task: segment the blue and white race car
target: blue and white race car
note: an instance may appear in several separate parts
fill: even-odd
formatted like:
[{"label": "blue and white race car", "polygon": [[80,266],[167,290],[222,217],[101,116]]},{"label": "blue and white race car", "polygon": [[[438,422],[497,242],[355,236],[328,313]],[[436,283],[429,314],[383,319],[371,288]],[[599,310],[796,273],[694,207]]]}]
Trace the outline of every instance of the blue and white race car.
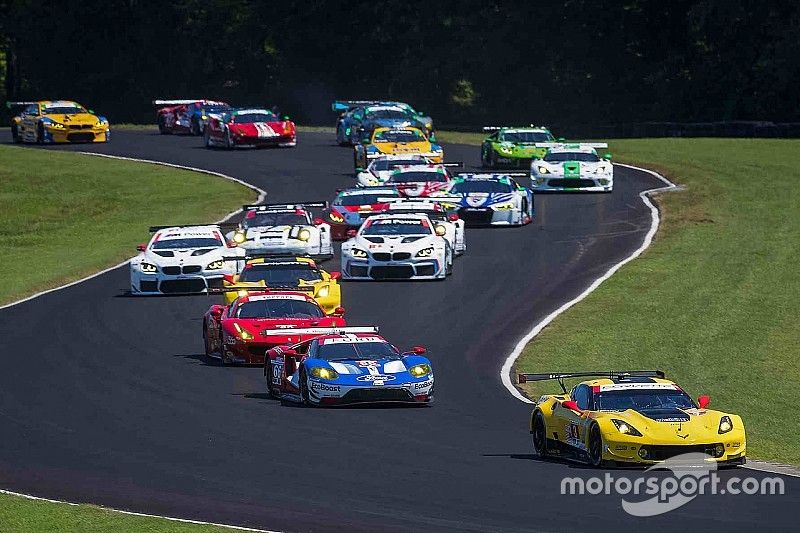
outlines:
[{"label": "blue and white race car", "polygon": [[490,174],[458,174],[450,183],[447,189],[433,195],[431,199],[441,203],[450,212],[455,212],[466,225],[495,225],[518,226],[525,225],[531,222],[534,214],[534,205],[533,192],[516,181],[515,177],[528,177],[523,173],[492,173]]},{"label": "blue and white race car", "polygon": [[284,337],[296,338],[297,342],[291,345],[278,346],[267,351],[265,360],[264,373],[270,396],[281,400],[316,406],[368,403],[391,403],[430,404],[434,397],[434,376],[430,360],[423,356],[426,349],[417,345],[406,352],[401,352],[377,333],[377,327],[345,327],[341,328],[307,328],[275,332]]}]

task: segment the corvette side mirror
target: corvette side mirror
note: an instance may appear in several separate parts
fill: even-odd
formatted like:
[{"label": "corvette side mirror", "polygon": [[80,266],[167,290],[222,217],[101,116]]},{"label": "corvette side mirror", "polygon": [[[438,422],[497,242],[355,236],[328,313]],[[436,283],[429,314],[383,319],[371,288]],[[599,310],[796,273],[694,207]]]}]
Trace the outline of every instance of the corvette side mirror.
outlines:
[{"label": "corvette side mirror", "polygon": [[698,397],[697,401],[700,409],[706,409],[710,402],[710,396],[706,395],[702,395]]},{"label": "corvette side mirror", "polygon": [[330,272],[330,279],[334,280],[338,280],[341,279],[341,272],[339,271],[332,271],[334,272]]},{"label": "corvette side mirror", "polygon": [[136,246],[137,251],[144,252],[146,249],[146,244],[140,244]]},{"label": "corvette side mirror", "polygon": [[573,400],[566,400],[561,403],[561,404],[564,408],[569,409],[573,411],[580,412],[582,411],[578,406],[577,402]]}]

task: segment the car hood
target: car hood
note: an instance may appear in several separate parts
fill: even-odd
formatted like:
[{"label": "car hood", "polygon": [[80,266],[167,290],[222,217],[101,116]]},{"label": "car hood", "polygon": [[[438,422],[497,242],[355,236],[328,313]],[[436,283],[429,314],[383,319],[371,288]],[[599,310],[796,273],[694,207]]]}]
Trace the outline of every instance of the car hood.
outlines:
[{"label": "car hood", "polygon": [[439,242],[440,237],[431,235],[427,236],[413,235],[393,235],[391,236],[358,236],[351,240],[353,246],[372,253],[376,252],[393,251],[404,251],[413,252],[430,246]]},{"label": "car hood", "polygon": [[383,154],[424,153],[429,153],[431,150],[431,143],[423,141],[418,142],[400,143],[389,142],[373,144],[377,151]]},{"label": "car hood", "polygon": [[622,412],[602,412],[602,417],[621,420],[630,424],[646,437],[656,439],[661,442],[678,442],[682,444],[713,442],[720,438],[718,431],[720,419],[724,414],[717,411],[694,409],[645,409],[638,411],[630,409]]},{"label": "car hood", "polygon": [[43,117],[67,126],[76,125],[85,125],[94,126],[99,120],[98,116],[88,113],[79,113],[75,114],[48,114]]},{"label": "car hood", "polygon": [[159,266],[173,266],[195,264],[200,264],[204,265],[220,259],[225,256],[235,254],[227,248],[220,247],[218,248],[180,249],[162,250],[149,250],[140,255],[141,260]]}]

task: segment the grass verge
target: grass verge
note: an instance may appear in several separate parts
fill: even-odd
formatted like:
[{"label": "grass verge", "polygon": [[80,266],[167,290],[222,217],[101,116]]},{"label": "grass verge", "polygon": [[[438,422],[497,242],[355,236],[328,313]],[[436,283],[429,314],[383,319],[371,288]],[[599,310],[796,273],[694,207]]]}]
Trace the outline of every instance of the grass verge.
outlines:
[{"label": "grass verge", "polygon": [[0,530],[7,532],[106,533],[111,531],[121,533],[228,533],[238,530],[223,527],[185,523],[158,518],[129,515],[111,511],[107,509],[91,505],[68,505],[4,494],[0,494]]},{"label": "grass verge", "polygon": [[[687,188],[686,192],[662,194],[657,199],[663,213],[663,224],[652,247],[642,257],[629,264],[579,304],[554,321],[525,350],[515,366],[518,372],[546,372],[563,370],[660,368],[694,394],[709,393],[714,407],[742,414],[748,431],[748,456],[800,465],[800,437],[794,417],[796,388],[800,378],[800,307],[800,144],[799,140],[733,139],[643,139],[610,141],[616,159],[654,169]],[[524,388],[531,398],[558,387],[538,385]]]},{"label": "grass verge", "polygon": [[88,275],[134,255],[136,244],[147,241],[149,225],[179,223],[195,223],[217,220],[236,207],[254,200],[257,194],[244,186],[205,174],[140,163],[93,157],[72,153],[0,146],[0,253],[4,283],[0,287],[0,304]]}]

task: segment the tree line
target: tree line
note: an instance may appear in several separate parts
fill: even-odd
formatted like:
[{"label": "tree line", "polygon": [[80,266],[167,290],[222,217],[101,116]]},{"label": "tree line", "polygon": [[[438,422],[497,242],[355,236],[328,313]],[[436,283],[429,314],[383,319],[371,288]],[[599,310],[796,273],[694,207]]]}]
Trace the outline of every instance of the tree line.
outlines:
[{"label": "tree line", "polygon": [[462,1],[375,0],[368,2],[218,0],[0,0],[0,71],[3,99],[73,98],[108,116],[112,122],[153,122],[152,98],[214,98],[250,105],[276,105],[303,124],[332,124],[331,100],[335,98],[382,98],[408,101],[441,124],[462,127],[484,123],[605,124],[626,122],[747,120],[800,121],[800,3],[794,1],[710,0],[660,0]]}]

